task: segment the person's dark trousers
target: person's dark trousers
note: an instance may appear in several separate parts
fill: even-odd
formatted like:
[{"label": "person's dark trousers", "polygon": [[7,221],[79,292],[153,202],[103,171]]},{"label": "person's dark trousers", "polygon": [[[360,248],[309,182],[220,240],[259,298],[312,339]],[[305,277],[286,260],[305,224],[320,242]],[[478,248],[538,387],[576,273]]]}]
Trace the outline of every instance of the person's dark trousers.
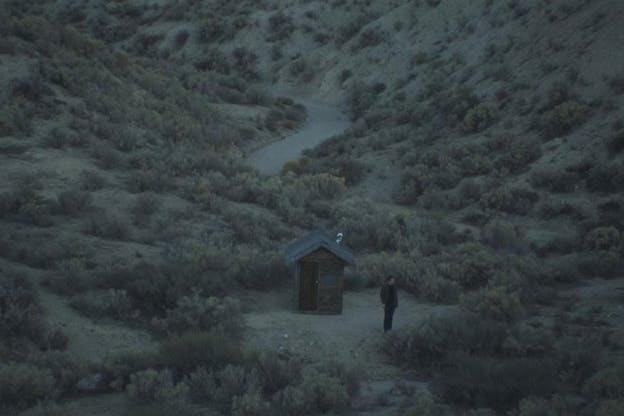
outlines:
[{"label": "person's dark trousers", "polygon": [[392,325],[394,310],[396,309],[392,308],[384,308],[384,332],[386,332],[392,329]]}]

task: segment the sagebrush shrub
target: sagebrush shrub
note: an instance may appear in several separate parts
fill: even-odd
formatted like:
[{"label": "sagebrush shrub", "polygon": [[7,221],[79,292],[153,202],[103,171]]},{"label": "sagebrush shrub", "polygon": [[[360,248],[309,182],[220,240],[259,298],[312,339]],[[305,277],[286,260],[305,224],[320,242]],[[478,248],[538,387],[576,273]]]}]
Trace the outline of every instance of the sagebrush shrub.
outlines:
[{"label": "sagebrush shrub", "polygon": [[126,391],[130,399],[140,404],[146,404],[157,403],[174,409],[185,403],[188,392],[188,387],[183,383],[174,384],[171,371],[167,370],[157,371],[152,369],[148,369],[135,373],[130,376],[130,381],[126,388]]},{"label": "sagebrush shrub", "polygon": [[164,365],[174,370],[176,375],[188,374],[198,367],[201,366],[211,369],[219,369],[224,367],[229,364],[236,364],[242,362],[242,353],[239,344],[234,340],[226,335],[214,332],[188,332],[181,335],[168,338],[161,345],[160,352],[160,356]]},{"label": "sagebrush shrub", "polygon": [[42,311],[35,291],[29,280],[24,275],[14,275],[4,272],[0,274],[0,346],[3,341],[8,341],[12,339],[24,339],[29,340],[37,345],[44,346],[45,326],[42,316]]},{"label": "sagebrush shrub", "polygon": [[41,369],[29,364],[17,363],[5,363],[0,365],[0,400],[1,406],[24,406],[31,405],[38,401],[42,401],[48,399],[53,399],[57,394],[54,377],[49,369]]},{"label": "sagebrush shrub", "polygon": [[383,42],[389,35],[385,31],[378,27],[372,27],[361,31],[357,41],[352,50],[361,49],[376,46]]},{"label": "sagebrush shrub", "polygon": [[531,178],[531,183],[534,187],[547,189],[552,192],[560,193],[573,191],[579,182],[579,176],[573,172],[557,170],[541,170],[532,173]]},{"label": "sagebrush shrub", "polygon": [[85,315],[97,319],[108,317],[120,320],[127,320],[131,318],[132,303],[126,291],[122,289],[109,289],[102,292],[88,292],[77,295],[71,298],[70,305]]},{"label": "sagebrush shrub", "polygon": [[621,274],[621,268],[624,263],[622,259],[621,253],[614,251],[596,250],[594,251],[578,254],[576,257],[578,269],[587,277],[593,277],[612,278]]},{"label": "sagebrush shrub", "polygon": [[447,262],[442,264],[442,273],[448,278],[457,282],[465,289],[473,289],[485,286],[494,275],[497,265],[496,259],[493,255],[478,244],[472,243],[465,243],[460,246],[457,253]]},{"label": "sagebrush shrub", "polygon": [[578,102],[573,100],[569,100],[555,106],[543,114],[541,120],[541,125],[546,138],[551,138],[563,135],[569,132],[575,127],[583,123],[587,116],[587,110],[585,106]]},{"label": "sagebrush shrub", "polygon": [[606,145],[609,152],[613,155],[621,153],[624,149],[624,129],[618,131],[607,141]]},{"label": "sagebrush shrub", "polygon": [[19,412],[19,416],[79,416],[79,412],[76,406],[70,405],[60,405],[50,402],[43,402],[45,403],[40,403],[33,407],[20,413]]},{"label": "sagebrush shrub", "polygon": [[30,354],[26,359],[26,363],[35,366],[40,369],[49,371],[53,377],[55,382],[55,388],[58,394],[64,394],[71,393],[79,379],[84,375],[85,370],[85,366],[73,356],[65,352],[46,350],[48,351],[37,351]]},{"label": "sagebrush shrub", "polygon": [[499,321],[513,321],[519,318],[523,312],[523,307],[520,300],[519,293],[510,291],[503,287],[494,287],[464,294],[460,298],[460,303],[463,307],[484,317]]},{"label": "sagebrush shrub", "polygon": [[542,156],[542,152],[540,144],[537,140],[515,140],[509,148],[502,152],[502,153],[494,162],[494,167],[502,173],[517,173],[523,170],[532,162],[538,159]]},{"label": "sagebrush shrub", "polygon": [[593,192],[599,192],[610,193],[624,190],[624,163],[620,162],[612,162],[610,163],[597,165],[588,170],[586,177],[586,184],[588,189]]},{"label": "sagebrush shrub", "polygon": [[243,329],[243,319],[240,308],[239,302],[235,299],[228,297],[220,299],[212,296],[208,297],[200,296],[197,292],[192,295],[181,297],[177,302],[176,308],[167,310],[167,314],[164,323],[167,332],[180,334],[189,331],[216,331],[228,334],[234,337],[240,336]]},{"label": "sagebrush shrub", "polygon": [[556,395],[549,399],[543,398],[535,396],[531,396],[524,399],[520,400],[518,407],[518,416],[566,416],[570,414],[570,408],[561,396]]},{"label": "sagebrush shrub", "polygon": [[586,381],[583,387],[583,393],[595,399],[601,398],[606,399],[624,399],[624,363],[617,363],[616,365],[600,369]]},{"label": "sagebrush shrub", "polygon": [[295,29],[295,25],[292,17],[280,11],[274,13],[269,17],[268,21],[269,41],[283,40],[289,37]]},{"label": "sagebrush shrub", "polygon": [[298,383],[300,379],[301,368],[303,363],[295,358],[291,357],[282,357],[277,352],[271,351],[261,351],[258,355],[255,361],[255,365],[259,370],[259,374],[263,393],[268,396],[273,395],[289,385]]},{"label": "sagebrush shrub", "polygon": [[64,215],[73,216],[80,213],[84,210],[88,208],[91,201],[91,195],[87,192],[77,189],[70,189],[60,192],[57,196],[57,201],[60,213]]},{"label": "sagebrush shrub", "polygon": [[601,402],[596,411],[595,416],[618,416],[624,413],[624,400],[621,399],[617,400],[608,400]]},{"label": "sagebrush shrub", "polygon": [[85,233],[98,237],[119,240],[128,240],[130,232],[128,222],[116,215],[108,215],[104,213],[91,216],[88,220],[85,229]]},{"label": "sagebrush shrub", "polygon": [[393,193],[393,198],[397,203],[404,204],[411,204],[415,203],[425,190],[426,182],[428,179],[427,169],[423,166],[414,166],[403,171],[401,175],[398,187]]},{"label": "sagebrush shrub", "polygon": [[449,365],[434,379],[434,388],[445,398],[453,403],[476,407],[486,406],[501,410],[506,410],[516,406],[519,400],[530,395],[548,395],[558,390],[557,371],[552,360],[536,358],[495,358],[475,356],[461,352],[452,354],[449,358]]},{"label": "sagebrush shrub", "polygon": [[510,222],[499,218],[495,218],[486,224],[481,231],[481,240],[486,244],[496,249],[522,249],[522,236],[519,228]]},{"label": "sagebrush shrub", "polygon": [[526,188],[514,187],[501,187],[485,193],[481,196],[480,203],[482,207],[520,215],[525,215],[529,213],[535,203],[539,198],[538,194]]},{"label": "sagebrush shrub", "polygon": [[463,130],[469,133],[474,133],[479,132],[484,130],[492,124],[494,120],[494,114],[492,109],[487,104],[481,104],[477,106],[470,109],[466,114],[463,119]]},{"label": "sagebrush shrub", "polygon": [[81,181],[80,188],[84,191],[94,191],[98,190],[102,188],[106,185],[106,181],[104,177],[103,177],[95,171],[91,170],[84,170],[81,175]]},{"label": "sagebrush shrub", "polygon": [[130,379],[131,375],[143,370],[151,368],[156,368],[160,367],[158,354],[137,349],[118,351],[113,354],[105,356],[102,361],[101,369],[110,381],[109,386],[117,391],[123,391]]},{"label": "sagebrush shrub", "polygon": [[598,227],[593,229],[586,234],[584,238],[583,245],[586,250],[598,251],[602,250],[607,251],[618,251],[621,246],[621,238],[619,230],[611,225],[607,227]]}]

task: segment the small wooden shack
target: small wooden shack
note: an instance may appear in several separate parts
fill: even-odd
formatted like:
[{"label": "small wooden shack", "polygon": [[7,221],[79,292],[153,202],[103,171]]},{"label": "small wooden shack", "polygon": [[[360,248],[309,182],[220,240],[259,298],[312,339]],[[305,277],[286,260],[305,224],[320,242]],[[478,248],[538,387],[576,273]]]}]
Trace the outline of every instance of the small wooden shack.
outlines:
[{"label": "small wooden shack", "polygon": [[294,269],[294,292],[293,301],[296,310],[307,313],[336,314],[342,314],[344,265],[355,265],[354,256],[344,245],[338,243],[323,231],[317,230],[296,241],[286,248],[285,255],[286,262]]}]

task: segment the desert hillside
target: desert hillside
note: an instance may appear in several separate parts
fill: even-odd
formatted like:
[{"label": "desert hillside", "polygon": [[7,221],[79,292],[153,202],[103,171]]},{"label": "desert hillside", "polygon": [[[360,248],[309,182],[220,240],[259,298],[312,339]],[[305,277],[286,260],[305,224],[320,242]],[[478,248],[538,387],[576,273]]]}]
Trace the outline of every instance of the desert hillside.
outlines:
[{"label": "desert hillside", "polygon": [[[0,414],[27,416],[94,415],[331,415],[615,416],[624,415],[624,54],[624,2],[617,0],[296,0],[113,0],[1,0],[0,5]],[[316,229],[344,233],[343,243],[354,253],[358,266],[346,268],[343,314],[335,316],[302,315],[292,309],[293,274],[283,260],[286,245]],[[377,290],[387,275],[396,277],[400,300],[393,332],[383,335]]]}]

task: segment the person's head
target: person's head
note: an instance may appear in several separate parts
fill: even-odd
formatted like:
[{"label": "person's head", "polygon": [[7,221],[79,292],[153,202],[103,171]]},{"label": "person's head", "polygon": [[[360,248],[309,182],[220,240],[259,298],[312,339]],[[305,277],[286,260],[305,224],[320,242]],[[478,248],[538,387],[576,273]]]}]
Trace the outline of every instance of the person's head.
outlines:
[{"label": "person's head", "polygon": [[385,281],[386,284],[390,285],[394,285],[395,281],[395,280],[393,276],[388,276]]}]

